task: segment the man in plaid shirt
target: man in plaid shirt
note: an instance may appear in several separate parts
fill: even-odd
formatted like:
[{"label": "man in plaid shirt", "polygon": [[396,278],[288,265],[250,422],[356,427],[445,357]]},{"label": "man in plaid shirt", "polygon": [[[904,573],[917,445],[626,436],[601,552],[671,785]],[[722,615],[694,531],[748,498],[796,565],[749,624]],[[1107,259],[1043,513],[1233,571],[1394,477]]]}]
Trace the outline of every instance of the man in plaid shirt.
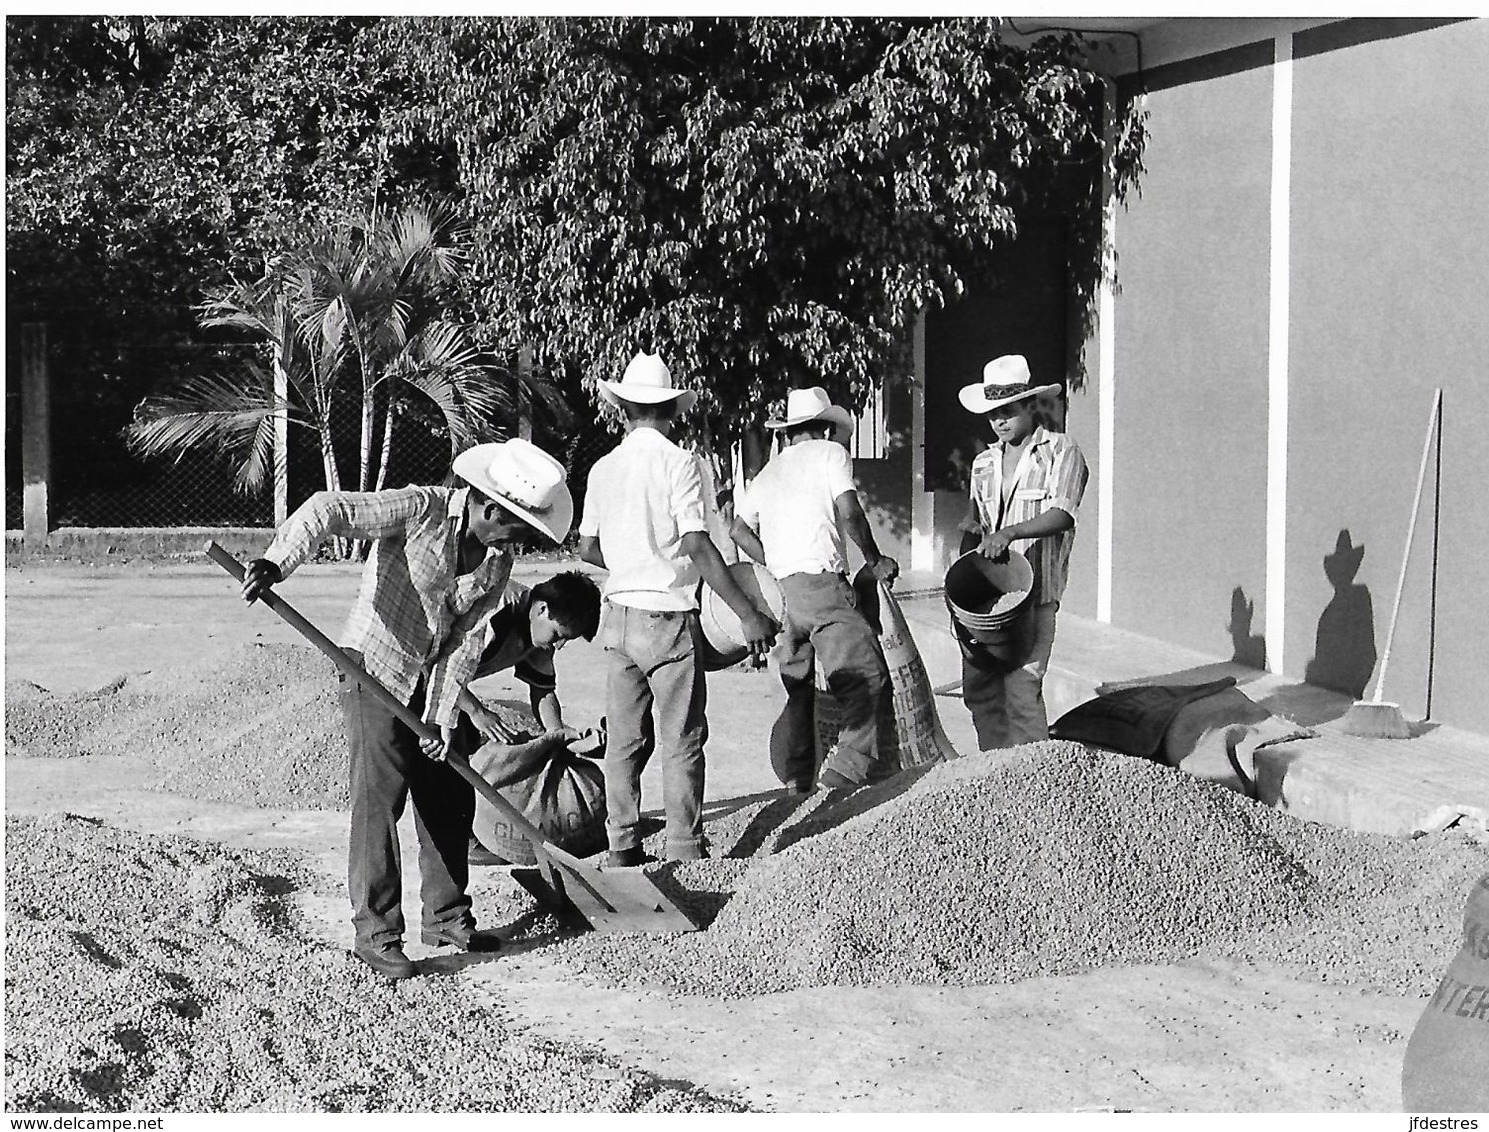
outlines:
[{"label": "man in plaid shirt", "polygon": [[[506,589],[513,560],[507,545],[532,527],[558,542],[566,536],[574,510],[562,464],[523,439],[475,446],[455,458],[453,487],[414,486],[372,493],[318,492],[285,521],[265,554],[246,567],[242,593],[250,603],[309,559],[321,541],[339,536],[373,541],[341,643],[372,677],[441,731],[445,745],[425,744],[360,684],[341,676],[340,698],[351,752],[349,882],[357,956],[382,975],[402,979],[416,972],[403,950],[402,880],[397,822],[411,797],[420,849],[423,943],[477,951],[498,950],[496,935],[476,930],[468,893],[468,847],[475,805],[472,787],[442,760],[460,717],[456,698],[476,672],[485,638],[473,630],[488,619]],[[440,665],[439,694],[427,698],[430,670]]]}]

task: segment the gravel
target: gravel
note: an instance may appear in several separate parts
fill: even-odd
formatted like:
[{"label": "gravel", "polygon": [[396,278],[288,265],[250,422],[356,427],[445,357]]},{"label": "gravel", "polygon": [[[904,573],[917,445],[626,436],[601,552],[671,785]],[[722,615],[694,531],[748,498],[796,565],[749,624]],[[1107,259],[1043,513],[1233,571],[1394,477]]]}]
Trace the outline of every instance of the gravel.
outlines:
[{"label": "gravel", "polygon": [[1464,896],[1489,865],[1489,851],[1458,835],[1406,841],[1299,821],[1172,768],[1052,741],[944,764],[835,799],[821,794],[798,807],[781,798],[709,825],[715,860],[652,867],[657,884],[709,923],[708,931],[673,938],[586,935],[562,944],[566,957],[585,972],[618,985],[664,984],[684,993],[732,997],[829,984],[995,984],[1121,965],[1173,962],[1204,955],[1282,964],[1306,978],[1415,995],[1430,993],[1457,944]]},{"label": "gravel", "polygon": [[[25,681],[6,682],[5,753],[27,757],[126,756],[145,760],[161,770],[160,789],[183,796],[272,809],[347,809],[347,745],[337,695],[337,671],[331,662],[311,646],[249,643],[225,651],[209,660],[124,678],[96,692],[58,696]],[[530,713],[497,704],[492,708],[510,723],[531,726]]]},{"label": "gravel", "polygon": [[6,977],[5,1106],[8,1111],[376,1112],[381,1111],[686,1112],[741,1111],[733,1102],[660,1081],[581,1048],[570,1048],[526,1035],[490,1005],[474,1002],[462,979],[434,974],[394,984],[379,979],[348,953],[310,942],[297,932],[293,894],[309,882],[294,857],[284,853],[234,851],[188,838],[139,835],[70,814],[6,819]]}]

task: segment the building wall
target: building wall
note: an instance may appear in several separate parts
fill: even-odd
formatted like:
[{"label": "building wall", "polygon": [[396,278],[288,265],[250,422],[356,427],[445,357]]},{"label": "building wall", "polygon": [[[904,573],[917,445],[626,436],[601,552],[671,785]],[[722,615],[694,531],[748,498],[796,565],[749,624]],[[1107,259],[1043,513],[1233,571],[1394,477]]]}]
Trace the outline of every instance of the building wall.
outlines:
[{"label": "building wall", "polygon": [[1162,73],[1150,76],[1148,142],[1140,191],[1115,217],[1118,276],[1115,337],[1115,438],[1113,460],[1112,622],[1122,627],[1219,655],[1255,656],[1263,619],[1266,551],[1266,437],[1271,78],[1269,43],[1264,53],[1243,49],[1182,70],[1170,86]]},{"label": "building wall", "polygon": [[[1481,565],[1489,556],[1485,428],[1489,425],[1489,87],[1489,21],[1469,21],[1382,37],[1401,25],[1364,20],[1324,26],[1295,36],[1291,229],[1290,382],[1287,563],[1288,671],[1343,690],[1362,691],[1370,667],[1349,657],[1384,651],[1435,387],[1444,388],[1443,458],[1433,715],[1489,731],[1489,603],[1484,602]],[[1434,469],[1430,470],[1383,694],[1415,717],[1426,708]],[[1323,568],[1346,532],[1359,567],[1351,578],[1329,580]]]},{"label": "building wall", "polygon": [[[1268,312],[1274,285],[1285,287],[1287,417],[1283,642],[1273,641],[1271,663],[1292,675],[1360,694],[1383,651],[1434,387],[1445,391],[1432,717],[1489,732],[1489,607],[1480,599],[1479,566],[1489,555],[1483,432],[1489,424],[1489,267],[1485,185],[1489,180],[1489,21],[1347,20],[1300,31],[1292,38],[1287,274],[1274,281],[1270,261],[1274,77],[1272,38],[1148,72],[1149,138],[1140,194],[1116,215],[1117,286],[1114,340],[1112,621],[1119,626],[1214,653],[1254,658],[1265,648],[1269,370]],[[1425,712],[1433,487],[1431,470],[1384,693],[1413,715]],[[1084,586],[1094,559],[1078,557]]]}]

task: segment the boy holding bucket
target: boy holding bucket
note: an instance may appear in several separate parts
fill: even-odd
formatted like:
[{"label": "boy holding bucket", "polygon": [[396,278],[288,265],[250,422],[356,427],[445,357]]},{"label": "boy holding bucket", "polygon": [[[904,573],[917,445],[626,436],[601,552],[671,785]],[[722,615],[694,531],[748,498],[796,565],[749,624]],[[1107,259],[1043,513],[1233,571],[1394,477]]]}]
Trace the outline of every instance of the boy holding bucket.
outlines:
[{"label": "boy holding bucket", "polygon": [[990,649],[952,619],[962,654],[963,698],[971,714],[981,751],[1046,739],[1049,731],[1041,687],[1053,646],[1058,605],[1065,587],[1076,513],[1088,479],[1087,464],[1074,441],[1035,422],[1036,398],[1060,390],[1057,384],[1034,386],[1025,357],[1007,354],[986,364],[981,382],[962,387],[958,397],[966,410],[986,416],[995,442],[975,458],[971,472],[969,516],[963,525],[962,553],[975,549],[993,562],[1006,561],[1010,550],[1025,555],[1033,571],[1030,605],[1012,649]]},{"label": "boy holding bucket", "polygon": [[578,549],[583,560],[608,570],[600,634],[609,662],[606,693],[608,736],[606,759],[608,867],[632,867],[643,863],[640,828],[640,779],[653,748],[663,756],[667,857],[673,861],[703,858],[702,829],[706,691],[696,593],[700,576],[735,611],[752,655],[761,656],[775,639],[776,625],[756,608],[731,575],[707,529],[698,460],[668,438],[676,417],[693,406],[696,392],[673,388],[671,374],[659,355],[640,353],[633,358],[619,382],[599,381],[600,397],[624,412],[626,435],[618,447],[595,463],[589,475]]},{"label": "boy holding bucket", "polygon": [[857,607],[856,595],[848,580],[843,528],[847,529],[876,579],[890,584],[899,573],[896,561],[880,553],[855,488],[850,455],[839,439],[852,430],[848,411],[831,403],[825,389],[814,387],[789,391],[784,418],[767,421],[767,428],[782,430],[785,447],[756,475],[739,503],[730,533],[738,546],[769,569],[780,582],[786,602],[785,626],[774,656],[788,699],[771,734],[770,751],[773,770],[794,794],[810,793],[816,778],[813,668],[820,663],[828,685],[844,709],[840,737],[820,770],[820,784],[829,788],[865,783],[878,757],[878,713],[888,674],[874,631]]}]

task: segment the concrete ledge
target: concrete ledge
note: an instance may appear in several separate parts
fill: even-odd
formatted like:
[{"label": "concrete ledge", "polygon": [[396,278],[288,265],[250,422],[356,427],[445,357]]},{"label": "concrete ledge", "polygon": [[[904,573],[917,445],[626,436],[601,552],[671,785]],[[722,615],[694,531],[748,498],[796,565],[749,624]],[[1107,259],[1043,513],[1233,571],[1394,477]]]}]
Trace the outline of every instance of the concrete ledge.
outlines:
[{"label": "concrete ledge", "polygon": [[87,528],[63,527],[50,531],[44,545],[27,544],[22,530],[5,531],[6,561],[61,559],[92,561],[128,558],[173,558],[199,555],[206,540],[213,539],[239,557],[256,555],[273,539],[273,528],[229,527],[132,528]]}]

